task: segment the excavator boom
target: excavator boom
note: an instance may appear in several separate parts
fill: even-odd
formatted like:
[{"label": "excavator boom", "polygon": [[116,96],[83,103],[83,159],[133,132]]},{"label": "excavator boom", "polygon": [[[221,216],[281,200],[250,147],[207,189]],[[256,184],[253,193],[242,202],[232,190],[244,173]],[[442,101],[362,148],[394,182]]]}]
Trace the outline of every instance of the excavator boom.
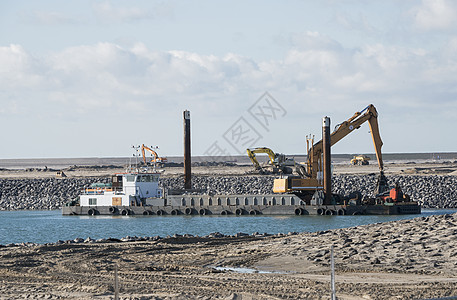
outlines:
[{"label": "excavator boom", "polygon": [[[384,167],[383,164],[381,148],[383,144],[380,136],[378,122],[377,120],[378,114],[374,106],[371,104],[361,111],[355,113],[352,117],[336,126],[335,130],[331,134],[330,141],[331,147],[354,130],[359,128],[364,122],[368,121],[378,163],[380,171],[382,172]],[[319,167],[322,151],[323,153],[323,141],[321,140],[313,145],[310,151],[308,159],[308,172],[312,178],[316,178]]]}]

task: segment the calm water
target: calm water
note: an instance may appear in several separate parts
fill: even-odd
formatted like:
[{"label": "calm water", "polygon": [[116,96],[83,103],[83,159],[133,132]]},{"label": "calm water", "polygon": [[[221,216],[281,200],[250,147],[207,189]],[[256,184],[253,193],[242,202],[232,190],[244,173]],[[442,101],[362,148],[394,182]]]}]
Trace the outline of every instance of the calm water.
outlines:
[{"label": "calm water", "polygon": [[[250,233],[256,232],[265,233],[310,232],[390,221],[402,219],[416,218],[420,215],[386,216],[165,216],[161,217],[155,216],[148,217],[138,216],[62,216],[60,211],[0,211],[0,244],[27,242],[44,243],[80,238],[90,237],[94,239],[113,237],[120,238],[127,236],[153,236],[158,235],[163,237],[167,235],[180,234],[206,235],[213,232],[220,232],[224,234],[234,234],[239,232]],[[437,214],[453,213],[457,210],[423,210],[422,216]]]}]

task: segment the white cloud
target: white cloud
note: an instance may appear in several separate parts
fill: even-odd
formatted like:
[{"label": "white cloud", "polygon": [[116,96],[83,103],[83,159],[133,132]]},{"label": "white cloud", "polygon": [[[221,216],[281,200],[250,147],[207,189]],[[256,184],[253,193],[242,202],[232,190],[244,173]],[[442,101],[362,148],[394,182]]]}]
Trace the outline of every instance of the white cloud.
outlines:
[{"label": "white cloud", "polygon": [[104,2],[99,2],[93,5],[93,9],[95,14],[100,21],[105,22],[131,22],[143,20],[152,19],[159,17],[169,17],[173,15],[173,10],[169,3],[161,4],[157,4],[150,8],[146,9],[134,6],[124,7],[117,6],[113,5],[111,1],[102,1]]},{"label": "white cloud", "polygon": [[444,0],[423,0],[420,6],[415,7],[410,11],[414,16],[415,26],[422,30],[455,30],[455,26],[457,25],[457,5],[454,1]]},{"label": "white cloud", "polygon": [[[233,121],[255,101],[263,92],[268,91],[279,100],[288,112],[288,120],[304,126],[303,122],[310,122],[317,116],[331,113],[336,122],[348,118],[356,109],[360,109],[373,102],[392,125],[383,125],[383,132],[392,133],[396,123],[414,124],[414,120],[420,117],[422,121],[416,126],[435,125],[440,118],[451,118],[453,112],[457,114],[457,56],[448,50],[457,45],[456,38],[450,39],[445,50],[432,52],[418,48],[396,47],[379,44],[366,45],[357,49],[345,49],[337,43],[316,33],[303,33],[304,38],[281,59],[260,61],[231,53],[222,56],[206,55],[183,51],[154,51],[141,44],[126,48],[110,43],[103,43],[74,47],[43,57],[34,57],[18,44],[0,48],[0,93],[4,96],[2,104],[15,108],[10,110],[0,109],[0,114],[4,117],[12,113],[31,120],[39,116],[40,120],[57,118],[63,122],[74,122],[81,125],[78,130],[90,130],[99,124],[110,124],[116,120],[165,123],[172,127],[168,122],[183,109],[191,109],[194,115],[214,120],[231,116]],[[206,134],[222,134],[227,128],[229,120],[213,124]],[[318,122],[313,122],[310,132],[319,132]],[[389,117],[404,111],[409,111],[401,116],[402,120]],[[129,135],[129,129],[119,129],[119,134]],[[283,122],[283,130],[288,131],[288,122]],[[165,140],[168,136],[165,132],[158,135]],[[206,149],[199,149],[200,154]]]},{"label": "white cloud", "polygon": [[46,11],[36,10],[25,14],[23,17],[27,20],[35,24],[44,25],[55,26],[69,24],[75,24],[80,22],[80,20],[61,12],[53,11]]},{"label": "white cloud", "polygon": [[41,62],[34,58],[28,53],[25,50],[22,46],[13,44],[5,47],[0,47],[0,89],[5,90],[15,90],[19,92],[22,89],[27,88],[36,87],[42,84],[43,71],[41,68]]},{"label": "white cloud", "polygon": [[340,13],[336,13],[335,18],[336,23],[348,30],[353,31],[359,32],[363,34],[369,35],[378,34],[378,29],[373,26],[365,15],[361,14],[355,17],[351,17],[349,14],[338,12]]},{"label": "white cloud", "polygon": [[[75,107],[83,113],[96,107],[120,107],[127,100],[137,103],[134,107],[145,108],[148,102],[166,98],[183,99],[189,98],[196,99],[231,97],[247,91],[286,91],[304,95],[308,93],[328,99],[355,98],[365,93],[392,95],[399,93],[417,101],[428,101],[417,86],[433,86],[434,90],[443,89],[448,90],[455,82],[457,66],[457,57],[451,54],[427,52],[423,50],[374,44],[357,49],[345,49],[333,41],[316,34],[305,33],[305,43],[297,43],[298,47],[291,49],[282,60],[256,62],[251,59],[234,54],[228,54],[222,57],[179,51],[151,51],[140,43],[129,49],[110,43],[101,43],[89,46],[72,47],[44,58],[34,58],[20,46],[0,47],[1,81],[4,89],[15,90],[19,95],[24,87],[53,95],[48,98]],[[457,44],[453,38],[448,44]],[[243,103],[233,103],[234,107]]]}]

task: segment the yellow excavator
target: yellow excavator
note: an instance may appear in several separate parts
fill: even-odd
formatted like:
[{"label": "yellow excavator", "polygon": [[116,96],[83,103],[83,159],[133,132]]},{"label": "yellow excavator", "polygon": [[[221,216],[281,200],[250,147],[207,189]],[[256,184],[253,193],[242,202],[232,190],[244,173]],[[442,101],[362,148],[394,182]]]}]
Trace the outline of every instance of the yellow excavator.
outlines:
[{"label": "yellow excavator", "polygon": [[[312,196],[316,191],[323,190],[323,160],[322,156],[323,152],[323,141],[321,140],[308,148],[307,162],[303,165],[298,165],[297,171],[301,176],[290,176],[274,179],[273,193],[294,193]],[[388,188],[387,179],[384,175],[383,170],[384,167],[382,157],[381,148],[383,144],[380,136],[378,124],[378,114],[374,106],[371,104],[363,110],[355,113],[352,117],[336,126],[334,131],[330,134],[330,145],[332,146],[356,129],[359,129],[364,122],[368,121],[378,163],[380,172],[375,193],[378,194],[385,192]]]},{"label": "yellow excavator", "polygon": [[[168,161],[167,158],[161,157],[159,157],[158,153],[149,147],[148,147],[143,144],[142,143],[141,150],[143,160],[146,165],[151,164],[157,164],[161,166],[165,163],[169,162]],[[148,151],[152,156],[149,162],[147,159],[146,154],[146,153],[144,152]]]},{"label": "yellow excavator", "polygon": [[[269,148],[265,147],[256,147],[258,148],[247,149],[247,153],[254,166],[255,170],[263,174],[266,173],[276,173],[291,174],[295,165],[295,162],[293,158],[288,158],[283,154],[279,153],[275,153],[274,151]],[[258,161],[255,155],[260,153],[267,154],[269,158],[269,162],[266,166],[262,166]]]},{"label": "yellow excavator", "polygon": [[353,158],[351,160],[351,164],[354,165],[369,165],[369,163],[370,157],[369,157],[365,155],[355,155],[357,156],[353,156]]}]

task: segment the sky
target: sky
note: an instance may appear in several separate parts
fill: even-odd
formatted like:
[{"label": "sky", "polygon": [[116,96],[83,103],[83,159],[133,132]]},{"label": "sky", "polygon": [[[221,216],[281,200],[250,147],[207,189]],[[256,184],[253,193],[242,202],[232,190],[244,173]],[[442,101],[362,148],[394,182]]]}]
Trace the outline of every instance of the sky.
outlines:
[{"label": "sky", "polygon": [[[114,157],[131,156],[138,145],[158,146],[159,156],[183,155],[183,110],[189,110],[191,115],[192,155],[244,155],[246,148],[266,146],[285,154],[306,154],[306,138],[314,135],[316,141],[321,139],[323,117],[330,116],[332,128],[371,104],[376,106],[384,153],[457,152],[455,129],[457,113],[457,2],[449,0],[397,0],[375,1],[362,0],[284,1],[261,0],[243,1],[190,1],[118,0],[114,1],[4,0],[0,2],[0,159],[31,158]],[[332,147],[332,153],[375,153],[367,123]]]}]

